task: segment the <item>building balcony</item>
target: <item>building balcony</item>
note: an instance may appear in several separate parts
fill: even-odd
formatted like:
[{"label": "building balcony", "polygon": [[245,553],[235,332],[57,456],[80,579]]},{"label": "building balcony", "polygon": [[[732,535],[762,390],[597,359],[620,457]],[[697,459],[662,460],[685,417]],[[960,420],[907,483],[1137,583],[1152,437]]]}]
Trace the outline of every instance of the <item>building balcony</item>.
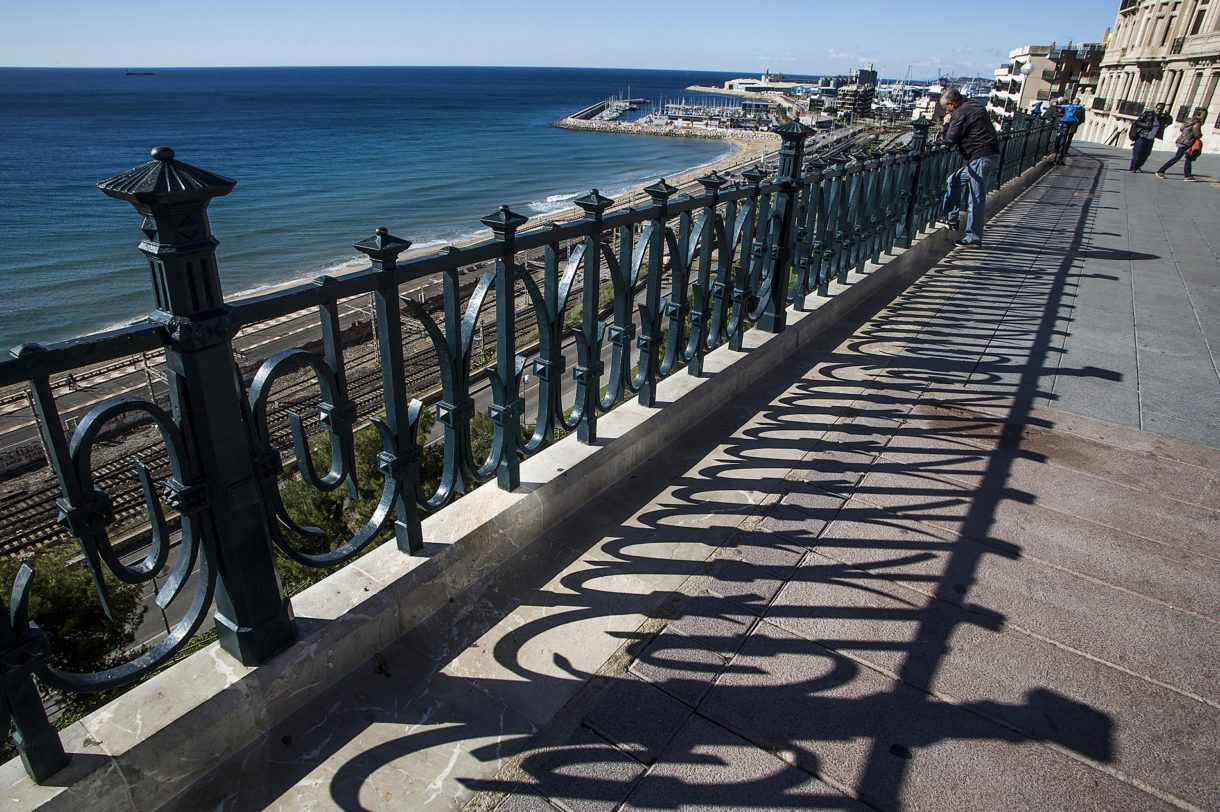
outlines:
[{"label": "building balcony", "polygon": [[1144,104],[1139,102],[1122,100],[1118,102],[1115,112],[1120,115],[1135,117],[1139,116],[1145,109]]}]

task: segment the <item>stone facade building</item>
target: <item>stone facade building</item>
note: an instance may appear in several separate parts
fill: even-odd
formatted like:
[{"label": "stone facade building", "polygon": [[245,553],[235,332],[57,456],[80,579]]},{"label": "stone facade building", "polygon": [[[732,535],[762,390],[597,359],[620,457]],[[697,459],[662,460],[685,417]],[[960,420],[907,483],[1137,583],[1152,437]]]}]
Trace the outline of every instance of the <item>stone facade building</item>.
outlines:
[{"label": "stone facade building", "polygon": [[[1132,121],[1144,110],[1162,102],[1177,124],[1198,110],[1204,114],[1203,143],[1205,153],[1220,153],[1220,93],[1216,92],[1220,78],[1220,0],[1122,0],[1108,44],[1095,97],[1091,101],[1088,118],[1076,138],[1123,147],[1128,143],[1126,135]],[[1176,128],[1170,128],[1170,140],[1176,133]]]}]

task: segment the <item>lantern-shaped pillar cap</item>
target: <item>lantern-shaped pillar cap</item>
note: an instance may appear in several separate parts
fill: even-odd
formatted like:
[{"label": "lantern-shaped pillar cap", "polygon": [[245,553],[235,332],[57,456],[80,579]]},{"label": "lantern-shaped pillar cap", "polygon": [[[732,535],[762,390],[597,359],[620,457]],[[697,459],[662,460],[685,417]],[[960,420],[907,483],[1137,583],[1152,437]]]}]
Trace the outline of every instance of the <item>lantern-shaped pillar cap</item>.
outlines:
[{"label": "lantern-shaped pillar cap", "polygon": [[574,200],[574,203],[584,211],[586,218],[596,218],[601,216],[604,211],[612,205],[615,201],[600,194],[599,189],[593,189],[590,193]]},{"label": "lantern-shaped pillar cap", "polygon": [[797,140],[802,140],[815,131],[814,129],[797,121],[791,121],[785,124],[772,128],[772,132],[779,134],[784,141]]},{"label": "lantern-shaped pillar cap", "polygon": [[150,150],[153,160],[100,182],[96,186],[107,195],[137,205],[170,205],[178,203],[205,202],[214,197],[226,195],[235,187],[236,181],[176,160],[174,150],[167,146],[159,146]]},{"label": "lantern-shaped pillar cap", "polygon": [[659,181],[643,189],[650,197],[654,203],[663,203],[671,196],[680,190],[670,184],[662,177]]},{"label": "lantern-shaped pillar cap", "polygon": [[511,211],[508,205],[501,205],[494,214],[481,218],[480,222],[492,229],[496,236],[501,239],[512,234],[528,221],[528,218]]},{"label": "lantern-shaped pillar cap", "polygon": [[389,234],[388,229],[384,227],[377,227],[372,237],[353,244],[354,248],[374,260],[382,263],[395,260],[399,255],[410,247],[412,243]]},{"label": "lantern-shaped pillar cap", "polygon": [[765,170],[761,165],[754,165],[742,173],[742,177],[747,181],[753,184],[759,184],[768,177],[770,173]]},{"label": "lantern-shaped pillar cap", "polygon": [[728,180],[717,171],[712,172],[697,179],[697,181],[706,189],[710,191],[718,190],[727,184]]}]

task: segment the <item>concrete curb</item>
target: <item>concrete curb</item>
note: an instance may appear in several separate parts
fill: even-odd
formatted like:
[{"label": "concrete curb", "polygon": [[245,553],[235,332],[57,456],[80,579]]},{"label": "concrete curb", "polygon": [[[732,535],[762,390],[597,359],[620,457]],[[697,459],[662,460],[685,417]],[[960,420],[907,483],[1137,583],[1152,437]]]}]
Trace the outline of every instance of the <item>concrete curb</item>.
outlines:
[{"label": "concrete curb", "polygon": [[[645,408],[632,400],[599,420],[599,441],[586,447],[571,436],[523,463],[521,488],[508,494],[490,482],[424,522],[425,551],[418,557],[405,557],[391,544],[384,545],[293,599],[300,635],[299,642],[267,664],[254,669],[241,667],[213,644],[63,731],[64,745],[74,759],[51,785],[35,786],[25,775],[18,759],[0,767],[0,785],[11,809],[75,810],[84,805],[102,809],[152,810],[186,790],[215,767],[453,600],[566,516],[650,458],[722,404],[748,388],[846,314],[877,295],[905,288],[955,247],[943,229],[930,231],[880,265],[870,264],[847,285],[832,284],[829,298],[811,297],[804,311],[789,310],[788,329],[777,335],[749,331],[741,353],[723,347],[707,355],[703,378],[677,374],[660,383],[657,408]],[[1050,169],[1045,161],[990,197],[989,209],[999,211]]]}]

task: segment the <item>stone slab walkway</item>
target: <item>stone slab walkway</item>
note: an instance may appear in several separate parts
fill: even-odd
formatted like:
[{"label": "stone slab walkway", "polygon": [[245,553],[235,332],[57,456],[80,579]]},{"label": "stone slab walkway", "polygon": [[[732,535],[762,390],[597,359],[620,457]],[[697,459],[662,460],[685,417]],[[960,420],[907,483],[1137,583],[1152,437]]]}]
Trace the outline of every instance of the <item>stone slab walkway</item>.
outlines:
[{"label": "stone slab walkway", "polygon": [[485,586],[390,649],[229,762],[172,808],[571,810],[730,809],[1220,809],[1220,419],[1215,354],[1218,327],[1217,188],[1125,173],[1120,151],[1087,148],[1018,199],[989,225],[984,250],[956,250],[904,292],[785,364],[764,389],[726,405],[670,450],[532,545]]}]

